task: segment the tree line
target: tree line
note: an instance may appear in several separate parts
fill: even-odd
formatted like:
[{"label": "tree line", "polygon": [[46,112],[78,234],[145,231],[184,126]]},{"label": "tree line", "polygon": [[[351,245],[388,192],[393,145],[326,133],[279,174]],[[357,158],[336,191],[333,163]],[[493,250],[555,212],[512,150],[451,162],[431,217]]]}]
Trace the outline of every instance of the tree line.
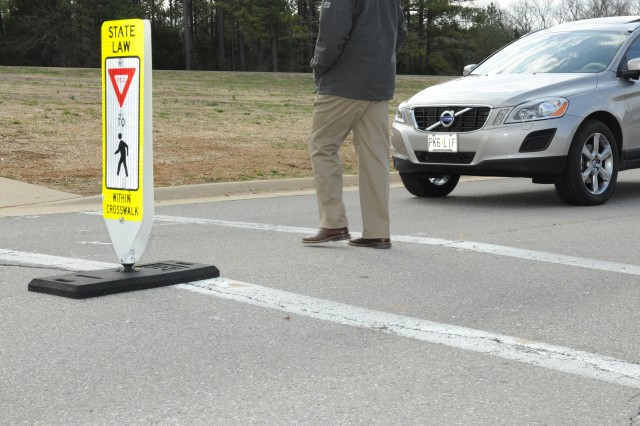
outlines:
[{"label": "tree line", "polygon": [[[284,72],[308,72],[317,34],[320,0],[0,0],[0,65],[52,66],[57,67],[100,67],[101,26],[104,21],[133,18],[149,19],[152,27],[153,63],[155,69]],[[506,8],[500,8],[493,3],[479,4],[480,0],[402,0],[409,31],[409,39],[399,55],[398,72],[404,74],[459,74],[465,65],[477,62],[505,44],[530,31],[566,21],[594,17],[640,13],[640,0],[518,0]]]}]

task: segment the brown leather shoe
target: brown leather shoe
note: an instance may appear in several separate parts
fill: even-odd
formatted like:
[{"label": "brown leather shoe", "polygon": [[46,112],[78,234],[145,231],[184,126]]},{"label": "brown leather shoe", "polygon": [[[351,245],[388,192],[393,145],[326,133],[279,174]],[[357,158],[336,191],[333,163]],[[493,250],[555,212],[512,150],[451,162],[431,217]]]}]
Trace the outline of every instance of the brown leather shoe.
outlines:
[{"label": "brown leather shoe", "polygon": [[344,228],[332,229],[320,228],[317,234],[313,236],[308,236],[303,238],[302,241],[303,243],[312,244],[323,243],[327,242],[336,241],[346,240],[350,238],[350,235],[347,228],[345,226]]},{"label": "brown leather shoe", "polygon": [[389,249],[392,245],[390,239],[384,238],[367,239],[363,238],[357,238],[349,241],[348,244],[353,246],[360,247],[366,247],[380,249]]}]

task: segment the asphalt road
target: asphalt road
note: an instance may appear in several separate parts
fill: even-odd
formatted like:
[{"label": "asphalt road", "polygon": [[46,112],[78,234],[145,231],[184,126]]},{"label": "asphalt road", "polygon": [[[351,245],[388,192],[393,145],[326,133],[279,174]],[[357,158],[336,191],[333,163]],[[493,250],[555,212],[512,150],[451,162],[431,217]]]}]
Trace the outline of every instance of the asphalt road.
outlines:
[{"label": "asphalt road", "polygon": [[[640,172],[624,172],[614,197],[602,207],[580,208],[562,205],[551,186],[535,185],[521,178],[463,182],[448,198],[432,200],[414,198],[402,188],[391,189],[393,249],[379,250],[350,247],[344,242],[308,247],[299,240],[316,229],[315,195],[306,194],[160,206],[142,263],[174,259],[216,265],[222,273],[219,279],[81,300],[28,292],[27,285],[34,278],[113,266],[117,261],[100,211],[0,217],[0,424],[102,425],[319,424],[475,425],[640,425],[640,240]],[[356,191],[345,194],[353,236],[361,229]]]}]

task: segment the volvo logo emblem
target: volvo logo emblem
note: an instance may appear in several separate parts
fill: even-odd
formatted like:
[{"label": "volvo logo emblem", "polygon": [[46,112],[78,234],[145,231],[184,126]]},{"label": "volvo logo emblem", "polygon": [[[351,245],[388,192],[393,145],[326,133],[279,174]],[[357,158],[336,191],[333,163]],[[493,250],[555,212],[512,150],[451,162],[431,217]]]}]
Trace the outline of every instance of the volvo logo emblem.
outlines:
[{"label": "volvo logo emblem", "polygon": [[449,111],[444,111],[440,116],[440,122],[443,126],[447,128],[451,126],[454,123],[455,119],[455,112],[451,110]]}]

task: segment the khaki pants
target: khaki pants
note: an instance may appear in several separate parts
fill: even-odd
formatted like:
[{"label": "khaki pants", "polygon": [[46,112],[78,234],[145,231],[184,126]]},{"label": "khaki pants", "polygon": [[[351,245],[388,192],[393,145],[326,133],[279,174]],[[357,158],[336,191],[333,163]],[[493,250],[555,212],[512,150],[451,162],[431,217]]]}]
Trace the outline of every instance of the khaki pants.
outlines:
[{"label": "khaki pants", "polygon": [[308,143],[316,188],[320,220],[320,227],[334,229],[348,226],[342,195],[342,164],[337,152],[348,135],[353,130],[354,145],[358,156],[359,170],[359,190],[363,227],[362,238],[390,238],[389,208],[390,162],[389,133],[389,101],[364,101],[348,99],[336,96],[318,95],[315,100],[312,128]]}]

